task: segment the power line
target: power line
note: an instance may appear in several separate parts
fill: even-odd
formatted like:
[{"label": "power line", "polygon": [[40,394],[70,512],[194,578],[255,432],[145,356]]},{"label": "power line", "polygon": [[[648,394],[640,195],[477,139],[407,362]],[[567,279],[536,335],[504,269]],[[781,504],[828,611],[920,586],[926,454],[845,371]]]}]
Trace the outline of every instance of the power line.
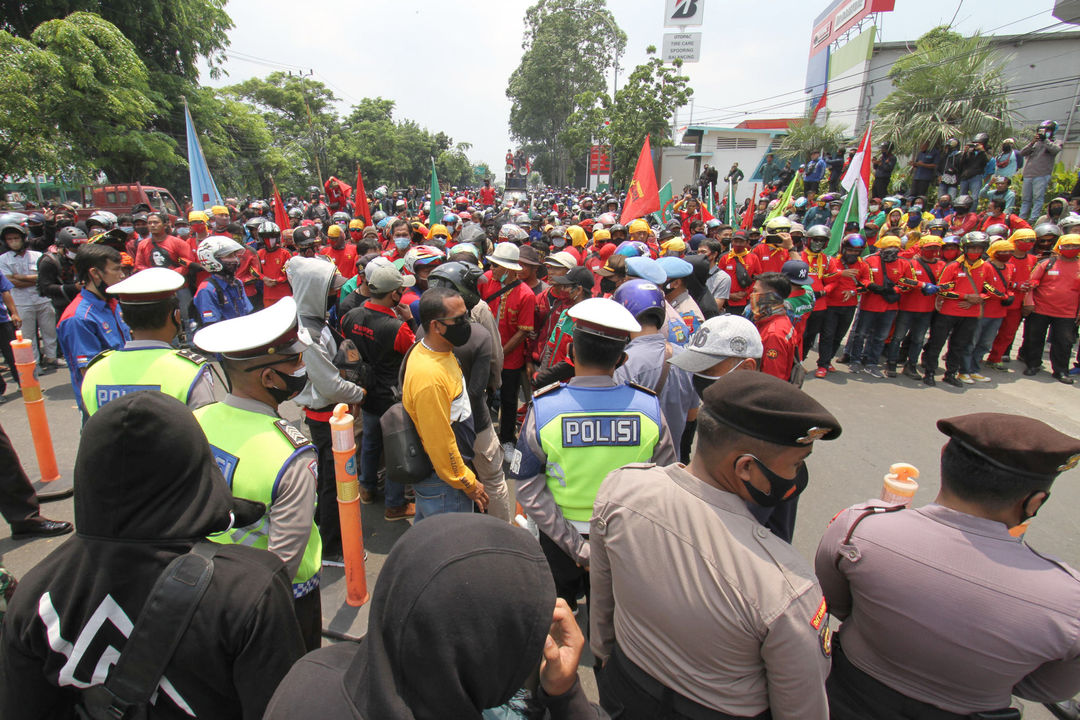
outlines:
[{"label": "power line", "polygon": [[[705,106],[699,106],[706,109],[721,112],[769,101],[793,95],[803,96],[807,94],[805,88],[803,88],[737,104],[718,108],[712,108]],[[980,47],[973,50],[951,56],[940,61],[923,67],[935,67],[956,61],[983,51],[985,47]],[[1047,26],[1023,33],[1016,36],[1013,41],[1019,40],[1065,23],[1059,21]],[[988,34],[997,30],[1017,24],[1042,14],[1041,12],[1002,25],[985,32]],[[861,76],[864,71],[859,70],[832,78],[828,82],[835,82]],[[833,88],[834,92],[840,92],[869,84],[869,80],[858,85],[842,88]],[[760,111],[760,109],[742,111],[746,114]],[[797,98],[783,104],[792,104],[798,102]]]}]

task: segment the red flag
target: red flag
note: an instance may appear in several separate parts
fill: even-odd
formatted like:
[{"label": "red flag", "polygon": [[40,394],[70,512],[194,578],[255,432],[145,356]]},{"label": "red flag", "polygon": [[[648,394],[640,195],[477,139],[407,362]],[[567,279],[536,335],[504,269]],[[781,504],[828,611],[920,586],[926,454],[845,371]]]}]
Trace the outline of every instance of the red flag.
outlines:
[{"label": "red flag", "polygon": [[274,194],[271,202],[274,217],[274,221],[279,227],[283,231],[291,227],[290,220],[275,182],[272,180]]},{"label": "red flag", "polygon": [[739,229],[748,231],[752,227],[755,210],[755,200],[757,193],[755,183],[746,211],[745,210]]},{"label": "red flag", "polygon": [[814,123],[820,110],[825,107],[827,100],[827,89],[825,89],[822,94],[814,108],[811,115],[811,123]]},{"label": "red flag", "polygon": [[355,217],[362,217],[365,222],[365,226],[369,226],[373,224],[369,205],[359,165],[358,164],[353,215]]},{"label": "red flag", "polygon": [[647,135],[641,150],[633,177],[626,195],[625,202],[620,220],[620,224],[626,225],[632,220],[642,217],[650,213],[659,211],[661,207],[659,198],[657,182],[653,166],[649,136]]},{"label": "red flag", "polygon": [[326,191],[328,204],[331,211],[335,212],[343,209],[347,206],[352,190],[350,186],[335,177],[331,176],[325,183],[324,187]]}]

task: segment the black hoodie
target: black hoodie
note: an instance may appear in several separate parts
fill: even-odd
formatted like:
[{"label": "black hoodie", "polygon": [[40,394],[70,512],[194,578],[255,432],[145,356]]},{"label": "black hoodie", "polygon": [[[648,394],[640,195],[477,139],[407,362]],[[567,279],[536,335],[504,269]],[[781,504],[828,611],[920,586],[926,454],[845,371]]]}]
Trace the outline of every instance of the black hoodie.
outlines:
[{"label": "black hoodie", "polygon": [[[78,695],[75,689],[103,682],[132,628],[158,575],[177,555],[188,551],[197,539],[227,529],[232,511],[238,527],[254,522],[265,510],[262,505],[233,498],[212,456],[206,439],[188,408],[175,399],[155,391],[137,391],[112,402],[86,422],[74,472],[76,534],[30,571],[20,584],[5,615],[0,643],[0,716],[3,720],[69,718]],[[150,718],[259,718],[276,685],[304,650],[284,563],[267,551],[224,544],[214,557],[214,576],[159,686]]]},{"label": "black hoodie", "polygon": [[[309,653],[289,672],[267,710],[266,720],[288,720],[305,717],[327,720],[430,720],[480,718],[482,710],[505,704],[539,665],[555,605],[555,591],[547,561],[535,540],[526,532],[489,516],[454,513],[431,517],[413,527],[392,549],[381,572],[373,595],[367,635],[360,643],[344,643]],[[577,683],[573,690],[547,703],[552,718],[597,717]]]}]

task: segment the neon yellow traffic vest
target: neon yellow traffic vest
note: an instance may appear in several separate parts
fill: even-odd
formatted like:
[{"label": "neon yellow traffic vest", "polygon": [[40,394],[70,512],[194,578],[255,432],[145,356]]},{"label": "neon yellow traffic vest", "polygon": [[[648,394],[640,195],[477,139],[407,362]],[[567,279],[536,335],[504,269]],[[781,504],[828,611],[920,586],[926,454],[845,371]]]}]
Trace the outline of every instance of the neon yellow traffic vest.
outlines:
[{"label": "neon yellow traffic vest", "polygon": [[591,519],[595,498],[601,484],[608,473],[627,464],[650,461],[661,435],[661,411],[657,397],[647,390],[629,385],[606,387],[585,387],[566,385],[552,391],[534,394],[533,409],[539,443],[547,458],[546,481],[564,517],[572,521],[587,522]]},{"label": "neon yellow traffic vest", "polygon": [[[194,414],[206,434],[213,454],[235,497],[265,503],[268,512],[256,523],[209,539],[223,543],[234,543],[267,550],[269,543],[269,508],[273,505],[282,472],[295,456],[315,449],[303,435],[279,418],[233,407],[219,401],[195,410]],[[302,597],[318,586],[322,555],[321,537],[313,521],[307,545],[296,575],[292,580],[294,598]]]},{"label": "neon yellow traffic vest", "polygon": [[106,403],[129,393],[141,390],[158,390],[177,399],[186,404],[197,380],[207,366],[207,360],[196,353],[165,348],[135,348],[128,350],[106,350],[96,356],[87,367],[81,389],[83,403],[88,414],[92,415]]}]

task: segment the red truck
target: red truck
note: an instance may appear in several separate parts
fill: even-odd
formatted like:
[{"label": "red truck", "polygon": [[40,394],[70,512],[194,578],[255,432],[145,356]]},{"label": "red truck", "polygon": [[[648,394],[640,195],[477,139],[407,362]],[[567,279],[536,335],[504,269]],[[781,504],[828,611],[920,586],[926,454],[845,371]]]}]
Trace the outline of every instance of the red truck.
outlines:
[{"label": "red truck", "polygon": [[165,188],[145,185],[138,183],[128,183],[124,184],[110,184],[82,187],[82,206],[78,211],[78,220],[86,220],[94,211],[103,210],[119,215],[130,213],[133,206],[143,203],[157,210],[167,213],[171,222],[182,216],[180,207],[169,191]]}]

